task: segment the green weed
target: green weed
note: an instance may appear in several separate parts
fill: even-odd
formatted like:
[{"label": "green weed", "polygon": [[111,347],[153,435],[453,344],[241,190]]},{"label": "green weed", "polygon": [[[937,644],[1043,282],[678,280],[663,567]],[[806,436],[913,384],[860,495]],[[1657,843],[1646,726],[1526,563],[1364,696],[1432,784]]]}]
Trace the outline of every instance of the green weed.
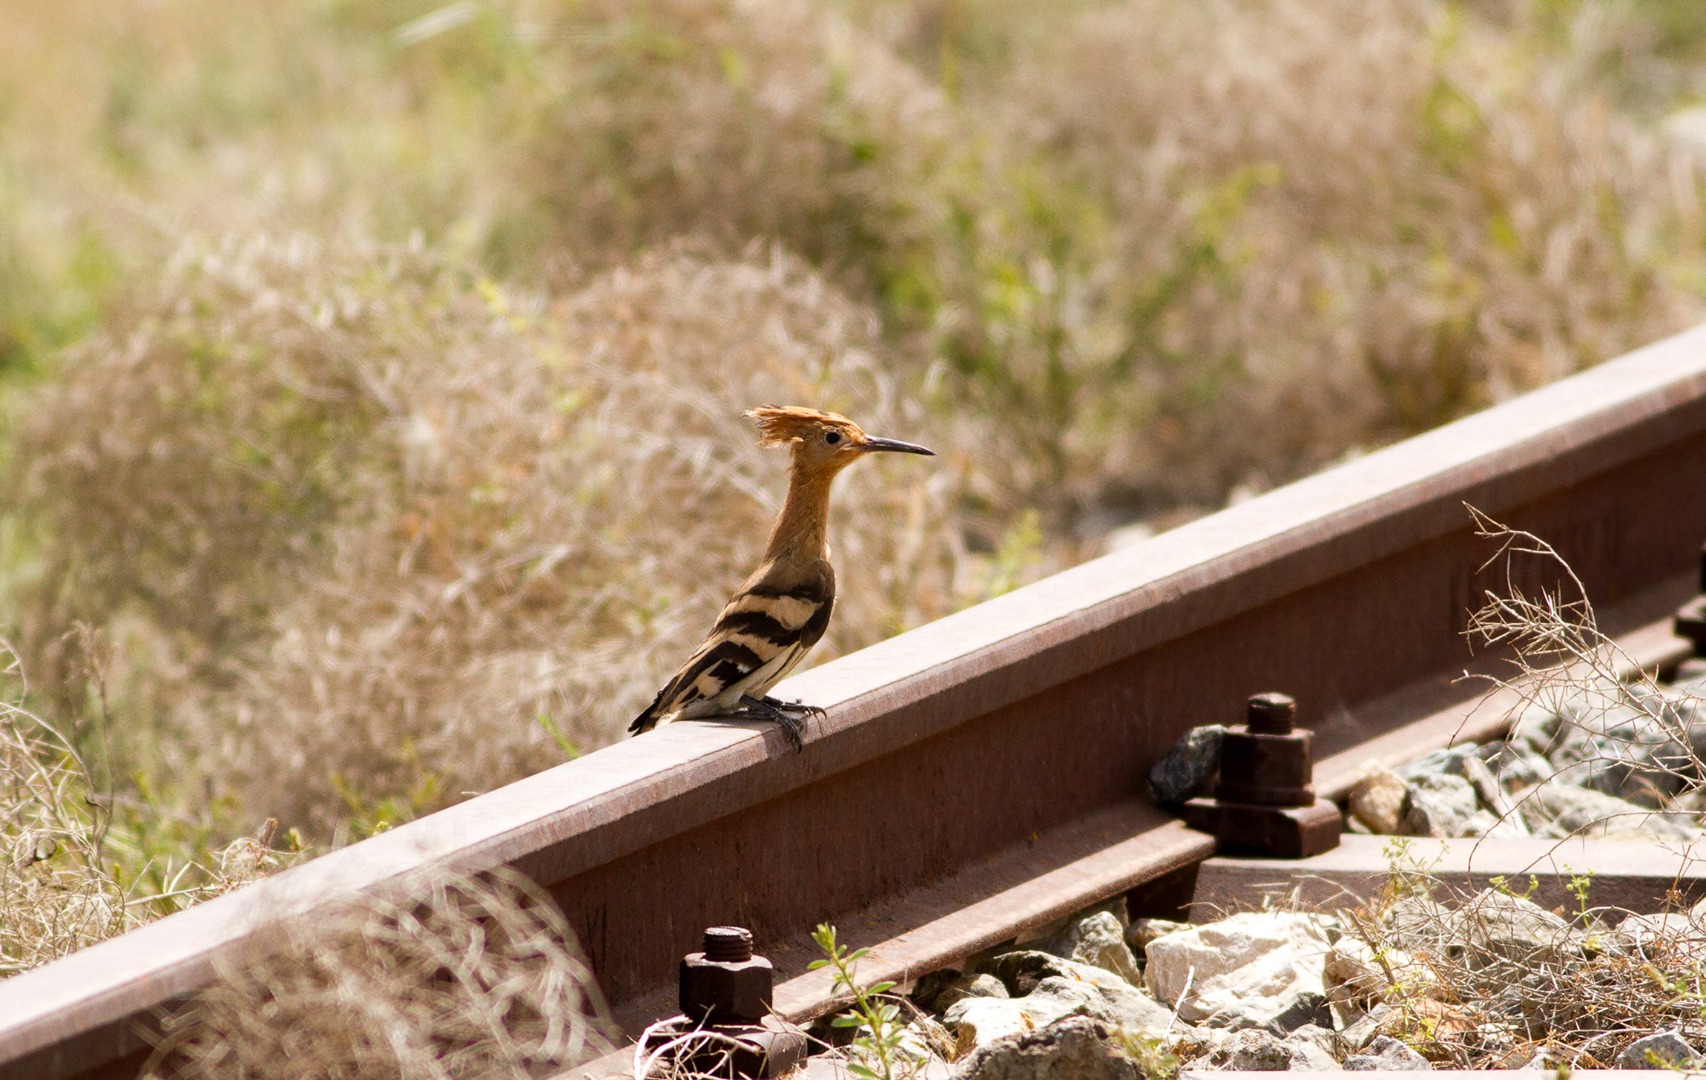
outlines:
[{"label": "green weed", "polygon": [[834,1027],[856,1029],[845,1067],[850,1074],[863,1080],[900,1080],[917,1072],[917,1062],[904,1053],[905,1026],[900,1020],[900,1006],[883,996],[896,985],[891,981],[881,981],[862,987],[856,977],[857,963],[870,952],[864,948],[851,950],[838,944],[834,926],[819,923],[812,939],[825,956],[810,962],[808,969],[832,968],[834,994],[852,996],[852,1005],[848,1012],[833,1019]]}]

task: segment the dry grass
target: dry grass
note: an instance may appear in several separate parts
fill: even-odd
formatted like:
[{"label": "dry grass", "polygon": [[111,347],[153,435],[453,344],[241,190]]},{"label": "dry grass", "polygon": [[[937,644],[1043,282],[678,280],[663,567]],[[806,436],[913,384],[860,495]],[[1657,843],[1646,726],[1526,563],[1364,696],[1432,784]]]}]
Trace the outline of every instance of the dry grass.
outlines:
[{"label": "dry grass", "polygon": [[558,10],[537,29],[544,43],[535,60],[553,93],[524,143],[523,187],[538,193],[540,215],[555,239],[553,258],[596,264],[663,240],[690,235],[736,252],[756,237],[774,241],[855,283],[878,288],[904,249],[925,243],[918,205],[929,169],[945,155],[952,119],[940,94],[925,78],[830,9],[800,0],[601,0]]},{"label": "dry grass", "polygon": [[[289,855],[272,849],[277,822],[268,820],[254,837],[237,839],[211,855],[198,847],[199,861],[182,861],[177,851],[156,850],[157,826],[141,822],[135,806],[117,805],[112,791],[99,784],[72,742],[51,725],[18,705],[0,702],[0,977],[29,969],[139,925],[152,918],[241,887],[278,869]],[[0,643],[8,677],[20,674],[16,658],[8,644]],[[158,813],[153,807],[143,807],[149,817]]]},{"label": "dry grass", "polygon": [[[1236,485],[1267,487],[1355,449],[1422,428],[1658,336],[1697,315],[1702,224],[1694,165],[1659,135],[1653,114],[1689,91],[1673,72],[1698,28],[1655,4],[1510,2],[1467,10],[1432,0],[1194,5],[1077,3],[1043,17],[1026,5],[993,4],[973,19],[950,3],[864,0],[841,12],[791,0],[648,0],[644,3],[452,5],[433,20],[404,3],[360,7],[186,3],[169,15],[88,15],[65,27],[25,17],[9,39],[20,77],[6,87],[22,125],[0,172],[17,257],[0,260],[0,279],[20,282],[0,317],[17,353],[38,356],[97,317],[114,279],[145,272],[160,256],[143,234],[284,228],[426,242],[526,280],[578,280],[548,271],[620,265],[641,248],[689,234],[728,257],[755,240],[781,242],[876,310],[904,386],[944,415],[971,404],[1000,442],[982,497],[1001,514],[1035,504],[1051,525],[1094,535],[1124,516],[1219,503]],[[1008,523],[972,520],[981,542],[993,543]],[[56,79],[73,76],[94,92],[61,94]]]},{"label": "dry grass", "polygon": [[1548,818],[1548,790],[1560,784],[1587,782],[1595,772],[1605,772],[1636,804],[1658,811],[1595,824],[1595,835],[1639,831],[1647,821],[1668,817],[1688,826],[1698,825],[1696,812],[1675,807],[1675,797],[1706,785],[1706,763],[1700,759],[1694,731],[1703,703],[1694,695],[1664,686],[1600,629],[1587,589],[1555,548],[1534,534],[1510,528],[1470,508],[1479,535],[1498,546],[1483,568],[1496,567],[1500,585],[1485,591],[1483,605],[1473,613],[1465,635],[1476,650],[1507,650],[1507,674],[1475,676],[1512,696],[1510,740],[1543,745],[1551,757],[1570,745],[1573,762],[1559,774],[1520,793],[1512,807],[1534,822]]},{"label": "dry grass", "polygon": [[[729,252],[755,237],[782,241],[875,305],[907,379],[943,415],[970,404],[1002,451],[987,462],[982,497],[992,508],[1039,507],[1053,530],[1094,534],[1113,518],[1218,502],[1235,486],[1269,487],[1352,450],[1424,428],[1649,340],[1699,314],[1687,269],[1703,239],[1694,164],[1620,105],[1609,70],[1652,30],[1633,10],[1592,2],[1563,13],[1519,4],[1474,17],[1433,1],[1076,5],[1042,27],[1020,7],[1000,4],[972,21],[939,4],[851,4],[852,18],[791,1],[659,0],[641,5],[582,5],[563,17],[530,12],[544,97],[511,149],[535,207],[518,221],[551,237],[546,262],[601,265],[665,236],[694,235]],[[986,543],[1005,526],[969,524]]]},{"label": "dry grass", "polygon": [[88,801],[93,788],[79,755],[59,733],[22,708],[0,704],[0,873],[0,976],[23,971],[138,925],[144,914],[127,904],[122,888],[102,869],[100,855],[103,825],[99,809]]},{"label": "dry grass", "polygon": [[[1662,1029],[1674,1029],[1696,1046],[1706,1034],[1706,1002],[1700,990],[1706,940],[1701,913],[1682,909],[1680,893],[1654,899],[1670,924],[1661,932],[1615,930],[1630,911],[1594,906],[1591,869],[1567,884],[1575,906],[1545,912],[1506,882],[1473,896],[1459,895],[1411,859],[1400,840],[1390,849],[1392,872],[1385,891],[1368,907],[1340,913],[1342,924],[1368,947],[1367,967],[1338,994],[1367,1008],[1381,1001],[1394,1007],[1379,1029],[1409,1043],[1437,1063],[1454,1068],[1518,1068],[1543,1053],[1547,1061],[1577,1068],[1610,1068],[1628,1044]],[[1624,767],[1634,758],[1656,787],[1648,804],[1662,809],[1595,824],[1592,835],[1635,832],[1647,818],[1671,813],[1694,824],[1694,813],[1663,809],[1678,789],[1698,789],[1706,775],[1689,734],[1699,703],[1660,686],[1601,631],[1582,581],[1552,546],[1533,534],[1507,527],[1470,508],[1479,534],[1497,546],[1486,566],[1498,576],[1466,631],[1477,650],[1507,649],[1510,674],[1482,679],[1514,697],[1512,741],[1544,716],[1559,744],[1574,736],[1592,750],[1571,768]],[[1535,784],[1512,799],[1531,824],[1545,818],[1544,792],[1556,780]]]},{"label": "dry grass", "polygon": [[1700,983],[1706,929],[1683,912],[1670,915],[1677,922],[1666,936],[1625,935],[1610,929],[1631,913],[1591,905],[1591,881],[1578,881],[1579,906],[1552,916],[1507,891],[1458,896],[1423,870],[1395,869],[1392,887],[1369,908],[1340,913],[1349,934],[1369,946],[1373,959],[1359,984],[1365,1006],[1384,1001],[1394,1008],[1380,1023],[1380,1030],[1408,1043],[1444,1068],[1518,1068],[1544,1052],[1546,1060],[1578,1068],[1610,1068],[1629,1043],[1663,1029],[1674,1029],[1696,1046],[1706,1034]]},{"label": "dry grass", "polygon": [[1541,39],[1533,18],[1498,28],[1438,3],[1325,1],[1317,3],[1130,4],[1094,10],[1020,55],[980,103],[1004,115],[1006,157],[1030,171],[1031,218],[1002,234],[999,214],[981,218],[985,252],[1004,252],[1015,278],[1010,290],[961,315],[955,347],[985,392],[1003,385],[1047,419],[1060,447],[1059,475],[1086,502],[1123,498],[1139,506],[1217,500],[1236,483],[1266,487],[1355,448],[1421,429],[1628,349],[1698,316],[1698,299],[1677,288],[1671,272],[1700,251],[1700,211],[1694,166],[1615,108],[1593,62],[1620,43],[1617,8],[1581,4],[1562,41]]},{"label": "dry grass", "polygon": [[215,983],[166,1024],[166,1035],[143,1073],[154,1080],[188,1080],[397,1076],[416,1078],[530,1077],[557,1073],[613,1049],[611,1024],[571,931],[548,898],[527,880],[506,874],[478,878],[441,871],[422,874],[393,898],[371,897],[322,908],[309,920],[286,920],[263,931],[242,958],[222,965]]},{"label": "dry grass", "polygon": [[[174,773],[233,788],[241,807],[324,828],[348,816],[367,826],[435,807],[469,789],[491,788],[613,737],[695,642],[761,546],[785,480],[785,460],[759,451],[738,415],[751,402],[798,399],[844,410],[873,430],[929,440],[931,428],[872,357],[873,319],[789,257],[710,261],[682,250],[657,252],[547,307],[414,251],[327,249],[299,239],[253,238],[214,249],[186,248],[169,273],[20,411],[20,445],[30,462],[19,498],[50,543],[34,598],[33,664],[69,694],[84,686],[58,626],[122,614],[153,628],[115,641],[113,710],[183,742],[147,750]],[[844,480],[834,532],[846,590],[822,657],[951,610],[962,599],[956,544],[940,542],[959,481],[953,456],[935,470],[862,469]]]}]

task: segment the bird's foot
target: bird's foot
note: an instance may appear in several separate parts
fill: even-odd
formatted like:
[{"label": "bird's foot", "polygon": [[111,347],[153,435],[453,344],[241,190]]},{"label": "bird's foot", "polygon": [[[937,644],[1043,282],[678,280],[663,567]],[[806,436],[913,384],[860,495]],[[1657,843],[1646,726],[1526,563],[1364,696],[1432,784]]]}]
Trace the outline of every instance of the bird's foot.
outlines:
[{"label": "bird's foot", "polygon": [[801,706],[797,703],[785,703],[769,697],[759,698],[743,695],[739,703],[749,715],[774,722],[783,728],[796,754],[803,750],[804,721],[814,713],[822,715],[824,710]]},{"label": "bird's foot", "polygon": [[760,700],[765,704],[775,708],[803,718],[822,720],[827,718],[827,713],[823,708],[804,704],[799,700],[786,701],[768,695]]}]

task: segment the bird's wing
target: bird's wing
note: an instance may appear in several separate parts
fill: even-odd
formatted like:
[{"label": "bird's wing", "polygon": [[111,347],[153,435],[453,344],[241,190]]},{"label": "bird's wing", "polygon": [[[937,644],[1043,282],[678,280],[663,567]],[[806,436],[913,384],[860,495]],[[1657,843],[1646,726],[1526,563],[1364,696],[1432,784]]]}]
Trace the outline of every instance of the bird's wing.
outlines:
[{"label": "bird's wing", "polygon": [[772,564],[761,567],[724,608],[708,637],[629,728],[633,733],[648,730],[661,720],[701,703],[729,708],[743,695],[762,696],[792,669],[825,632],[834,602],[834,574],[827,560],[820,560],[802,573]]}]

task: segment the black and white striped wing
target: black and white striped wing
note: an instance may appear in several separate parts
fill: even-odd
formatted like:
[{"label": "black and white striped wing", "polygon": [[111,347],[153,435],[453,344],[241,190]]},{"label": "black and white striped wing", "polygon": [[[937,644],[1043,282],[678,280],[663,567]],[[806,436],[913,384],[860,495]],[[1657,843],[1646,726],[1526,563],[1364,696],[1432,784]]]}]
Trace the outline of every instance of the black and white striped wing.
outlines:
[{"label": "black and white striped wing", "polygon": [[743,695],[761,697],[792,670],[821,637],[827,627],[834,600],[834,578],[828,562],[822,562],[819,571],[799,581],[771,584],[761,575],[727,604],[704,643],[629,728],[635,733],[650,729],[663,718],[712,714],[733,707]]}]

